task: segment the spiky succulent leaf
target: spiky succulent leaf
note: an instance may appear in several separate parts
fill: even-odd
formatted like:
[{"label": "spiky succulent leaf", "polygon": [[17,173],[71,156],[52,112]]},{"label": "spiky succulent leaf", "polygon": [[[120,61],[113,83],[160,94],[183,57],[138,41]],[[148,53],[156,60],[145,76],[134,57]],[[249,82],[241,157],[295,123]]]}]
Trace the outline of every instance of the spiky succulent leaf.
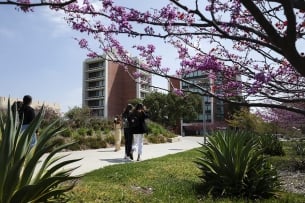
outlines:
[{"label": "spiky succulent leaf", "polygon": [[[56,199],[63,197],[65,192],[73,188],[75,180],[79,178],[78,176],[70,176],[76,167],[71,168],[69,165],[81,159],[62,160],[62,156],[56,156],[58,152],[70,145],[59,146],[49,153],[50,149],[53,149],[54,145],[47,142],[58,133],[62,131],[62,128],[56,128],[54,123],[47,127],[40,135],[35,146],[31,148],[30,144],[32,136],[39,127],[44,115],[44,108],[42,108],[26,130],[21,131],[21,123],[18,119],[17,111],[12,111],[10,105],[9,101],[6,115],[2,114],[0,116],[0,203],[16,202],[20,203],[31,202],[56,202]],[[39,167],[39,163],[46,154],[47,158],[43,162],[42,167]]]}]

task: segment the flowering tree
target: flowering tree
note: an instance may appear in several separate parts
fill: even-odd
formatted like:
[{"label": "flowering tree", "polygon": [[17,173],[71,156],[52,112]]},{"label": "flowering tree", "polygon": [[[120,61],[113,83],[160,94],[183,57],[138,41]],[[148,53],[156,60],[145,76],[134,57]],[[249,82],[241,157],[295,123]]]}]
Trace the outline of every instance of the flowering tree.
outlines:
[{"label": "flowering tree", "polygon": [[[305,115],[299,114],[281,109],[261,109],[260,111],[256,112],[256,114],[266,121],[270,123],[272,123],[276,125],[282,129],[289,130],[295,129],[296,130],[302,130],[304,133],[305,121]],[[305,104],[303,103],[294,104],[294,105],[301,109],[305,109]]]},{"label": "flowering tree", "polygon": [[[201,94],[208,95],[228,102],[241,104],[246,106],[267,107],[273,107],[305,114],[305,109],[290,105],[297,102],[304,101],[304,91],[305,61],[304,54],[301,50],[304,42],[305,12],[305,3],[301,0],[207,0],[189,0],[145,1],[147,9],[138,5],[141,1],[124,2],[122,1],[104,0],[97,2],[90,2],[90,0],[84,0],[83,2],[71,3],[64,7],[56,8],[67,13],[66,20],[73,29],[92,36],[99,44],[98,49],[92,48],[86,39],[78,39],[79,43],[82,48],[88,49],[90,57],[96,57],[104,53],[115,51],[111,56],[111,60],[119,62],[123,64],[136,66],[140,69],[167,78],[176,78],[197,88]],[[145,42],[159,40],[172,47],[168,51],[175,52],[181,65],[174,75],[168,71],[174,68],[163,62],[162,53],[158,53],[154,44]],[[204,71],[212,79],[219,78],[210,88],[206,88],[199,83],[187,81],[182,78],[193,71]],[[120,42],[125,35],[136,42],[130,47],[123,46]],[[236,101],[236,96],[243,95],[243,100]],[[144,41],[137,43],[136,39],[141,39]],[[131,57],[130,52],[138,58]],[[182,93],[181,90],[174,90],[178,93]],[[160,1],[163,5],[159,6]]]},{"label": "flowering tree", "polygon": [[0,3],[0,5],[15,5],[17,10],[20,10],[24,12],[28,12],[33,11],[33,7],[49,6],[54,9],[55,8],[57,8],[65,6],[73,2],[75,2],[78,0],[66,0],[68,1],[62,0],[49,0],[45,1],[43,0],[39,1],[21,0],[1,0]]}]

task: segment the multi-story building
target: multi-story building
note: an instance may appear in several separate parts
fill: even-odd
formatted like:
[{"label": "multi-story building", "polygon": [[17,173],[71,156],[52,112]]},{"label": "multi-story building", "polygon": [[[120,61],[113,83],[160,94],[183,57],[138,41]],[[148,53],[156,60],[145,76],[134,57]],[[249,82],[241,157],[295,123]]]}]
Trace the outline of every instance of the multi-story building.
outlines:
[{"label": "multi-story building", "polygon": [[209,91],[216,93],[221,93],[214,89],[213,88],[214,84],[221,83],[221,77],[214,79],[210,77],[205,73],[201,71],[195,71],[190,73],[182,78],[190,83],[185,82],[175,79],[170,80],[170,85],[169,89],[175,88],[184,90],[192,92],[199,92],[202,96],[202,105],[203,109],[202,112],[198,112],[198,117],[194,120],[190,122],[186,122],[182,120],[181,123],[180,133],[185,135],[204,134],[208,131],[207,130],[215,127],[219,127],[223,126],[226,118],[228,109],[226,104],[222,101],[210,96],[204,94],[204,92],[192,84],[195,84]]},{"label": "multi-story building", "polygon": [[[91,110],[91,114],[94,116],[106,118],[111,118],[121,113],[128,103],[129,100],[137,98],[144,98],[151,90],[151,74],[146,73],[131,66],[124,66],[118,63],[113,62],[101,57],[102,58],[94,58],[86,59],[83,63],[83,80],[82,103],[83,107],[88,106]],[[135,77],[136,74],[139,77]]]}]

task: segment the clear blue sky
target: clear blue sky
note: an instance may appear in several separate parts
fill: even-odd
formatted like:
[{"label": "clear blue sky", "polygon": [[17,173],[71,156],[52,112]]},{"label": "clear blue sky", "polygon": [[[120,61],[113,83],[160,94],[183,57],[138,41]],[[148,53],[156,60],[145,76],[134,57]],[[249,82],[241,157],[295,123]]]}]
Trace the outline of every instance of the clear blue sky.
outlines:
[{"label": "clear blue sky", "polygon": [[[77,43],[73,38],[78,36],[78,33],[70,29],[62,18],[60,18],[59,14],[46,8],[35,8],[35,12],[27,13],[19,12],[15,10],[14,6],[0,6],[0,96],[10,96],[16,98],[21,98],[26,94],[31,94],[34,100],[59,103],[63,112],[75,106],[81,106],[82,88],[82,63],[87,54],[85,50],[80,49]],[[154,79],[154,85],[160,84],[163,88],[167,82]]]}]

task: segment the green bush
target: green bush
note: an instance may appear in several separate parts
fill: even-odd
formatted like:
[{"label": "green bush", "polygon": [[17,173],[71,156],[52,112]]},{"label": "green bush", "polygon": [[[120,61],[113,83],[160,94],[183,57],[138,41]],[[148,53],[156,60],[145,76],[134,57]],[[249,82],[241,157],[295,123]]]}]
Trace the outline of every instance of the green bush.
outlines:
[{"label": "green bush", "polygon": [[107,145],[107,144],[103,139],[102,141],[101,136],[87,136],[86,139],[86,146],[91,149],[105,148]]},{"label": "green bush", "polygon": [[77,131],[80,136],[86,136],[88,131],[86,128],[79,128]]},{"label": "green bush", "polygon": [[110,134],[106,135],[106,136],[104,140],[106,141],[106,143],[110,144],[114,144],[115,143],[114,136]]},{"label": "green bush", "polygon": [[68,128],[64,130],[61,134],[63,137],[72,137],[73,135],[73,130],[70,128]]},{"label": "green bush", "polygon": [[72,144],[61,145],[57,147],[43,159],[39,168],[36,167],[43,156],[53,148],[56,144],[50,144],[49,140],[53,137],[62,132],[61,127],[58,127],[58,123],[54,122],[43,130],[38,138],[36,145],[31,148],[30,144],[33,133],[38,129],[43,119],[44,113],[44,109],[42,108],[31,124],[25,131],[21,132],[21,125],[18,121],[18,117],[17,113],[11,113],[10,102],[8,102],[8,108],[5,121],[2,114],[0,116],[0,171],[0,203],[6,203],[48,202],[62,202],[66,201],[64,193],[72,189],[78,177],[70,176],[74,169],[62,169],[64,167],[79,160],[80,159],[74,159],[66,161],[62,161],[62,157],[55,157],[56,153]]},{"label": "green bush", "polygon": [[93,136],[94,134],[94,130],[92,129],[88,129],[87,134],[89,136]]},{"label": "green bush", "polygon": [[167,138],[165,136],[161,135],[148,135],[147,138],[148,142],[156,144],[159,143],[165,143],[167,142]]},{"label": "green bush", "polygon": [[305,156],[305,142],[303,141],[300,141],[296,142],[293,148],[297,156],[298,155]]},{"label": "green bush", "polygon": [[243,132],[217,132],[209,137],[209,141],[206,145],[202,145],[201,151],[202,155],[196,162],[203,173],[200,177],[202,180],[202,193],[206,194],[210,194],[217,197],[222,196],[242,197],[251,198],[263,198],[273,196],[275,195],[279,188],[279,182],[277,172],[263,155],[258,139],[254,136]]},{"label": "green bush", "polygon": [[175,134],[174,134],[166,129],[161,125],[154,122],[150,122],[152,121],[148,122],[147,121],[148,130],[148,134],[157,136],[162,135],[165,137],[170,138],[175,137]]},{"label": "green bush", "polygon": [[264,134],[266,135],[260,135],[260,140],[261,146],[263,150],[263,153],[268,155],[275,156],[284,156],[285,154],[283,147],[283,145],[281,141],[274,135],[268,134]]},{"label": "green bush", "polygon": [[300,157],[302,158],[296,158],[292,159],[292,169],[295,171],[305,172],[305,157]]},{"label": "green bush", "polygon": [[53,149],[59,146],[61,146],[65,144],[65,138],[59,135],[58,136],[52,137],[48,142],[48,144],[52,145],[53,147],[54,145]]}]

